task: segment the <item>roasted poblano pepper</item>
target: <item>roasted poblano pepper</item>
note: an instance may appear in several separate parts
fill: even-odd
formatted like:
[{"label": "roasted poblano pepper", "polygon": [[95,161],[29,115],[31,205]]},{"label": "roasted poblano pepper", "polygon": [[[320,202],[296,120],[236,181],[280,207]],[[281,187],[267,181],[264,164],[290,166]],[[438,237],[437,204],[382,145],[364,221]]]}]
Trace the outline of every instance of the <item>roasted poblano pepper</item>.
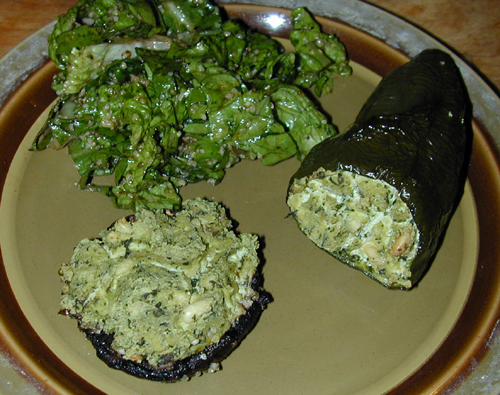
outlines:
[{"label": "roasted poblano pepper", "polygon": [[435,254],[463,187],[468,128],[468,98],[461,75],[452,58],[440,50],[429,49],[422,52],[411,61],[388,74],[365,103],[355,121],[344,133],[321,142],[311,150],[290,182],[287,202],[302,231],[317,245],[341,261],[360,270],[389,288],[410,289],[420,279]]}]

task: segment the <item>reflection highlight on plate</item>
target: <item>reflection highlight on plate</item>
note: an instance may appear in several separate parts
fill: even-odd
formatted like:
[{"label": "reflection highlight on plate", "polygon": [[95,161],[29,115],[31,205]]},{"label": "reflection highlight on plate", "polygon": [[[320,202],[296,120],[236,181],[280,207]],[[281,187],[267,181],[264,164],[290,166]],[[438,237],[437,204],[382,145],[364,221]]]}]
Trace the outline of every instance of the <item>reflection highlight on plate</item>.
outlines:
[{"label": "reflection highlight on plate", "polygon": [[283,15],[277,14],[272,14],[264,18],[264,23],[265,23],[271,27],[269,28],[275,29],[279,29],[279,28],[284,26],[287,22],[287,21]]}]

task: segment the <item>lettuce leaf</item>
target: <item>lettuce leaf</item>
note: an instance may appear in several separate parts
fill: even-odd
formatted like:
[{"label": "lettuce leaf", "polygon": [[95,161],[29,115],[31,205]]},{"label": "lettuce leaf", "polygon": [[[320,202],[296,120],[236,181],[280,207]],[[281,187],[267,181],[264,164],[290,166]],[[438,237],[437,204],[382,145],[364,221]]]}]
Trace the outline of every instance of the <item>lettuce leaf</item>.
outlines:
[{"label": "lettuce leaf", "polygon": [[350,71],[344,47],[335,36],[322,33],[320,27],[307,10],[300,8],[292,12],[294,27],[290,37],[296,46],[296,53],[285,53],[279,42],[234,20],[224,20],[216,6],[204,0],[154,0],[82,0],[59,19],[49,40],[51,57],[61,70],[52,84],[60,98],[33,143],[32,150],[67,147],[80,176],[79,187],[101,192],[110,198],[116,207],[134,209],[140,207],[177,209],[181,203],[179,188],[186,184],[204,180],[216,184],[223,179],[226,169],[243,159],[260,159],[264,165],[272,165],[294,156],[303,159],[314,145],[338,132],[305,89],[314,86],[318,95],[331,90],[335,75],[349,75]]}]

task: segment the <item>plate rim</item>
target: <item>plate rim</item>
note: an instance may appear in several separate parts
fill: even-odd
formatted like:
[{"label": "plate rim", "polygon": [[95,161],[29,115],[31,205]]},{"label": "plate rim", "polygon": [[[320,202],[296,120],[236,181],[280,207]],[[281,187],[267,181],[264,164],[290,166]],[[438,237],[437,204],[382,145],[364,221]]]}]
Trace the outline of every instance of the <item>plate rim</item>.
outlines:
[{"label": "plate rim", "polygon": [[[488,91],[488,94],[493,94],[498,102],[498,97],[489,86],[487,82],[468,65],[450,48],[438,42],[432,42],[434,47],[441,47],[453,54],[462,71],[465,70],[467,78],[466,82],[469,88],[471,75],[474,79],[479,78],[479,82],[475,82],[472,86],[474,93],[478,87],[484,86]],[[32,50],[33,38],[45,35],[52,30],[52,24],[49,24],[27,39],[8,53],[0,62],[0,77],[2,77],[2,68],[5,64],[5,59],[9,60],[11,56],[15,56],[26,51],[27,49]],[[491,153],[496,160],[498,171],[498,154],[497,150],[500,136],[495,135],[485,136],[485,141],[491,143]],[[16,89],[33,73],[38,69],[38,66],[34,68],[31,64],[29,69],[24,69],[22,73],[17,75],[15,79],[16,85]],[[475,118],[488,130],[490,130],[487,125],[491,123],[491,119],[488,119],[483,112],[474,113]],[[266,4],[259,3],[269,3],[268,0],[263,1],[259,0],[255,1],[241,0],[238,5],[242,3],[252,6],[259,5],[270,7]],[[361,1],[353,0],[346,1],[342,0],[332,1],[339,4],[351,3],[357,4],[361,7],[369,5]],[[485,351],[490,350],[489,355],[493,349],[494,342],[489,342],[484,348]],[[494,325],[491,332],[491,340],[495,339],[498,331]],[[276,4],[286,2],[276,0],[271,7],[276,9]],[[220,1],[222,7],[234,2]],[[406,47],[400,44],[401,48],[396,48],[404,53]],[[375,35],[356,26],[354,27],[371,35]],[[337,20],[334,16],[328,15],[323,16]],[[40,42],[34,44],[36,48],[39,48]],[[408,50],[407,54],[412,56],[412,51]],[[398,19],[398,17],[390,14],[392,18]],[[0,344],[0,350],[6,345]],[[321,15],[321,13],[311,10],[316,14]],[[498,309],[494,315],[498,317]],[[472,377],[473,371],[467,378]],[[376,7],[369,4],[370,8]],[[479,102],[479,107],[481,107],[482,102]],[[15,88],[14,90],[9,93],[15,93]],[[460,381],[467,381],[460,378]],[[341,23],[346,23],[342,19]],[[431,36],[430,40],[435,40]],[[405,25],[408,22],[404,21]],[[422,32],[426,35],[428,33]],[[2,105],[0,100],[0,106]]]}]

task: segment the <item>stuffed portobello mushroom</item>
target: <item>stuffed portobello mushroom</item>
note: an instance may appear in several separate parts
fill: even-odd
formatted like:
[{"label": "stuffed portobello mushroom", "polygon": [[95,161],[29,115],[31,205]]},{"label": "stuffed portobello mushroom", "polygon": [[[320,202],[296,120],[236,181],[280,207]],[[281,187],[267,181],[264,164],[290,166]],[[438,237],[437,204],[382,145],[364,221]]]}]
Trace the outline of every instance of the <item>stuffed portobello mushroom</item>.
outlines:
[{"label": "stuffed portobello mushroom", "polygon": [[310,151],[291,180],[287,197],[287,203],[300,228],[315,244],[343,262],[363,272],[388,288],[410,289],[418,282],[435,254],[464,184],[464,174],[468,129],[468,98],[461,75],[452,58],[441,50],[425,50],[408,63],[394,70],[385,77],[361,109],[353,125],[340,135],[321,142]]},{"label": "stuffed portobello mushroom", "polygon": [[235,234],[223,208],[214,202],[199,198],[185,201],[180,211],[173,213],[156,210],[140,209],[133,215],[118,220],[97,239],[84,239],[77,246],[70,262],[62,265],[60,272],[64,285],[61,300],[61,313],[77,319],[79,328],[83,331],[96,349],[98,356],[110,366],[138,377],[158,381],[173,382],[206,372],[213,372],[219,369],[219,362],[227,357],[253,327],[272,297],[261,288],[257,235]]}]

